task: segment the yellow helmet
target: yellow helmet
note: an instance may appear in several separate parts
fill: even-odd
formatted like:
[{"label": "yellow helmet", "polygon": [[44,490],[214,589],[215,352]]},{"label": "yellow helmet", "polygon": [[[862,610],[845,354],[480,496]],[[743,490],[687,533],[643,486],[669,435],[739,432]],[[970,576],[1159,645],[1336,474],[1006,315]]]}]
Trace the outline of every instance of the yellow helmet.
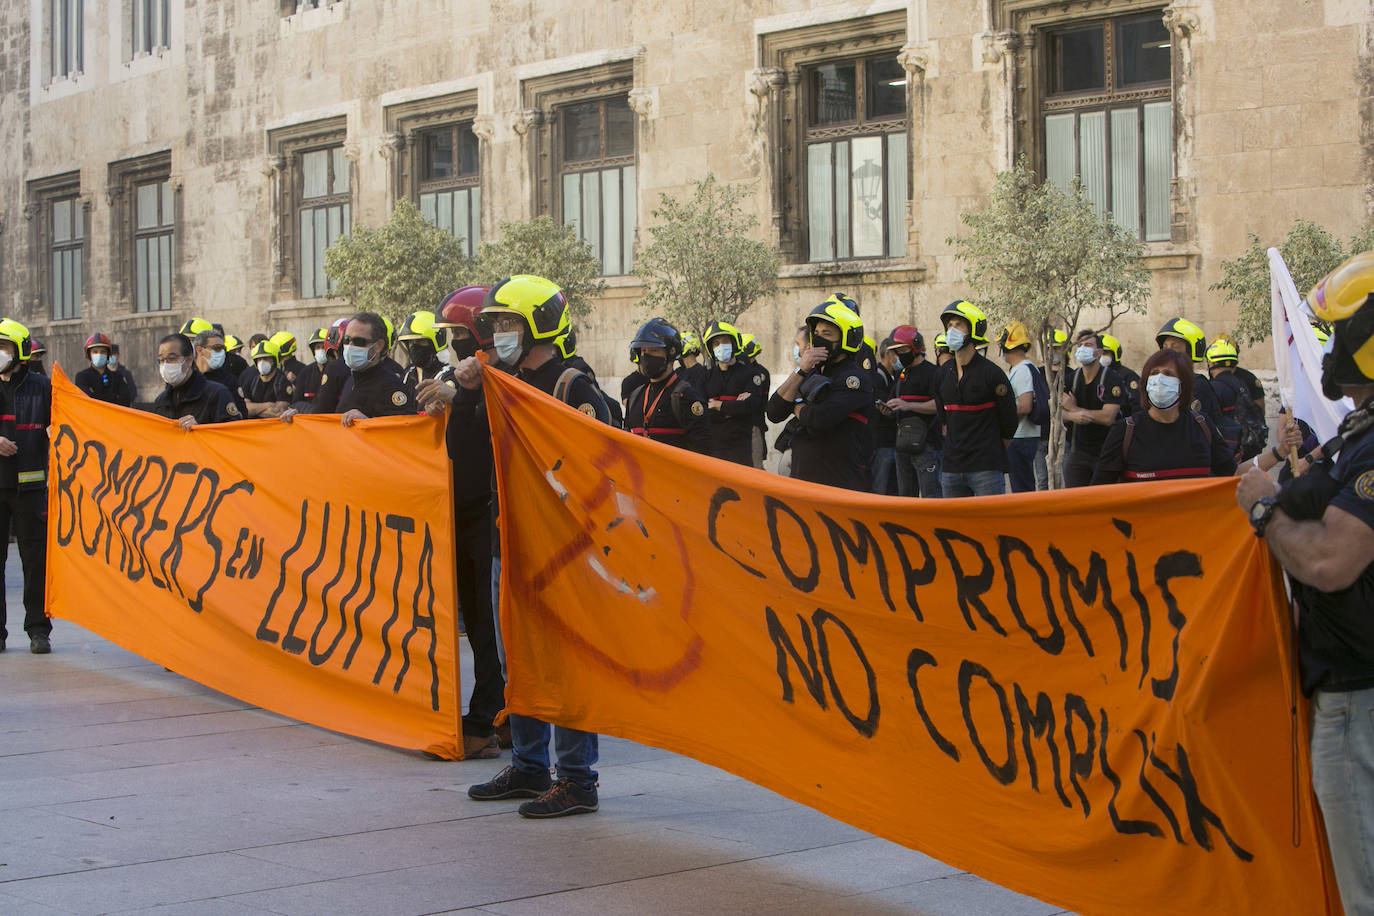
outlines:
[{"label": "yellow helmet", "polygon": [[1122,356],[1122,348],[1119,340],[1112,335],[1102,334],[1100,337],[1102,344],[1102,348],[1110,354],[1115,362],[1120,363]]},{"label": "yellow helmet", "polygon": [[714,338],[722,336],[729,338],[735,354],[741,353],[743,349],[743,335],[735,326],[727,322],[717,320],[711,323],[707,328],[703,338],[704,343],[708,348]]},{"label": "yellow helmet", "polygon": [[15,320],[7,318],[0,322],[0,340],[7,340],[15,344],[17,351],[17,359],[22,362],[30,359],[32,355],[32,339],[29,331],[26,326]]},{"label": "yellow helmet", "polygon": [[1316,325],[1312,325],[1311,327],[1318,342],[1324,346],[1329,341],[1330,333],[1320,326]]},{"label": "yellow helmet", "polygon": [[956,317],[963,317],[970,325],[970,339],[976,344],[987,344],[988,321],[984,312],[966,300],[958,300],[951,303],[941,312],[940,320],[947,331],[950,320]]},{"label": "yellow helmet", "polygon": [[1052,333],[1052,348],[1057,349],[1063,348],[1068,342],[1068,336],[1067,332],[1061,329],[1054,329]]},{"label": "yellow helmet", "polygon": [[261,341],[252,349],[251,358],[253,362],[263,358],[271,359],[275,363],[280,363],[281,356],[279,345],[271,339],[266,339]]},{"label": "yellow helmet", "polygon": [[1156,337],[1156,343],[1160,348],[1164,348],[1164,341],[1168,338],[1175,338],[1183,340],[1188,345],[1190,358],[1195,363],[1201,363],[1204,358],[1204,351],[1205,335],[1201,328],[1192,322],[1182,318],[1174,318],[1169,321],[1161,328]]},{"label": "yellow helmet", "polygon": [[762,352],[762,348],[757,342],[754,335],[750,334],[742,334],[742,355],[747,358],[754,359],[758,357]]},{"label": "yellow helmet", "polygon": [[225,350],[229,352],[234,352],[238,350],[243,346],[243,342],[232,335],[226,334],[224,337]]},{"label": "yellow helmet", "polygon": [[1206,358],[1209,363],[1216,365],[1235,365],[1238,361],[1238,351],[1234,344],[1228,339],[1224,337],[1218,337],[1206,350]]},{"label": "yellow helmet", "polygon": [[681,333],[682,351],[682,355],[702,355],[701,342],[696,335],[686,332]]},{"label": "yellow helmet", "polygon": [[575,328],[569,327],[567,331],[554,340],[554,345],[556,350],[562,359],[566,360],[576,355],[578,346]]},{"label": "yellow helmet", "polygon": [[486,293],[480,314],[490,319],[499,314],[517,315],[523,319],[527,330],[526,344],[541,343],[552,343],[571,327],[565,296],[558,286],[545,278],[531,275],[516,275],[500,281]]},{"label": "yellow helmet", "polygon": [[281,331],[272,335],[270,339],[277,349],[279,358],[286,358],[292,356],[296,351],[297,344],[295,336],[287,331]]},{"label": "yellow helmet", "polygon": [[1020,321],[1012,321],[1007,325],[1002,334],[999,343],[1002,350],[1008,351],[1024,347],[1029,348],[1031,342],[1026,329]]},{"label": "yellow helmet", "polygon": [[858,353],[865,340],[863,324],[859,316],[853,309],[841,303],[842,295],[836,295],[814,308],[806,318],[805,323],[811,333],[813,341],[816,323],[823,321],[837,327],[841,331],[840,346],[844,352]]},{"label": "yellow helmet", "polygon": [[180,328],[180,333],[190,338],[194,338],[199,333],[213,329],[213,324],[204,318],[194,317],[187,320]]},{"label": "yellow helmet", "polygon": [[941,351],[948,353],[949,351],[945,334],[942,332],[934,338],[933,343],[938,356]]},{"label": "yellow helmet", "polygon": [[397,335],[397,340],[401,342],[412,340],[427,340],[434,346],[436,353],[448,345],[448,329],[437,326],[435,313],[428,311],[417,311],[408,316]]},{"label": "yellow helmet", "polygon": [[1305,300],[1314,317],[1332,327],[1330,343],[1332,359],[1329,370],[1323,367],[1323,386],[1330,397],[1336,386],[1364,384],[1374,379],[1374,306],[1367,305],[1374,288],[1374,250],[1351,257],[1326,276],[1311,291]]}]

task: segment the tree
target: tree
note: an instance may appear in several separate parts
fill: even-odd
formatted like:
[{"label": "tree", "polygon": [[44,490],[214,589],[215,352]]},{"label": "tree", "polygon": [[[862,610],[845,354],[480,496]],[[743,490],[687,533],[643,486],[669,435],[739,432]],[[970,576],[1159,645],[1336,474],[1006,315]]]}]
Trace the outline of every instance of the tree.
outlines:
[{"label": "tree", "polygon": [[695,183],[694,193],[681,199],[662,194],[652,215],[658,223],[648,228],[650,240],[638,253],[634,272],[646,281],[646,293],[640,305],[654,314],[661,314],[681,330],[701,335],[713,320],[732,322],[755,301],[775,290],[780,258],[766,243],[749,238],[749,233],[759,224],[756,217],[745,212],[741,203],[751,189],[746,185],[720,185],[713,174]]},{"label": "tree", "polygon": [[590,312],[592,300],[604,292],[606,285],[601,279],[602,265],[590,245],[579,239],[573,226],[556,224],[550,217],[542,215],[526,222],[502,222],[499,226],[499,241],[481,243],[472,270],[474,284],[492,285],[509,276],[520,274],[531,274],[543,277],[558,285],[563,290],[572,316],[581,316]]},{"label": "tree", "polygon": [[325,253],[325,272],[337,285],[337,292],[354,310],[378,312],[398,327],[410,313],[422,310],[435,311],[448,293],[462,284],[463,277],[470,272],[469,259],[465,256],[461,238],[456,238],[426,221],[415,206],[405,198],[396,205],[388,222],[376,229],[356,224],[349,235],[339,238]]},{"label": "tree", "polygon": [[[1221,263],[1223,277],[1209,288],[1225,293],[1225,301],[1237,303],[1238,308],[1236,335],[1240,341],[1253,345],[1270,337],[1272,326],[1271,285],[1266,244],[1255,233],[1248,235],[1249,246],[1239,257]],[[1346,249],[1330,232],[1310,220],[1297,219],[1279,247],[1299,294],[1303,295],[1347,257]],[[1351,254],[1372,248],[1371,239],[1374,227],[1368,227],[1351,240]]]},{"label": "tree", "polygon": [[[1065,330],[1072,339],[1085,312],[1106,313],[1103,331],[1127,311],[1144,312],[1150,292],[1149,273],[1142,263],[1143,247],[1133,231],[1123,229],[1109,215],[1098,216],[1078,185],[1068,191],[1039,178],[1022,156],[1014,169],[999,174],[985,209],[962,216],[971,233],[948,239],[991,322],[1021,321],[1038,344],[1043,366],[1056,359],[1050,346],[1054,329]],[[1060,458],[1064,435],[1061,414],[1062,372],[1046,372],[1051,391],[1049,468],[1054,487],[1060,484]]]}]

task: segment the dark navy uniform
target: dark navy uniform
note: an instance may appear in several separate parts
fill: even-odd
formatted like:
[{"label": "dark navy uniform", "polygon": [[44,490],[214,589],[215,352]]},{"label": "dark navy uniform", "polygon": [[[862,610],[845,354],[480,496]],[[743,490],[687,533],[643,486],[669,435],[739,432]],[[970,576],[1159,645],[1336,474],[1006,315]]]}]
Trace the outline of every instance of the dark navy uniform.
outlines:
[{"label": "dark navy uniform", "polygon": [[1015,400],[1005,373],[985,357],[976,353],[959,377],[956,360],[951,360],[937,370],[935,381],[936,417],[945,430],[943,449],[942,472],[962,474],[989,471],[1007,471],[1009,467],[1003,441],[1013,439],[1018,420]]},{"label": "dark navy uniform", "polygon": [[8,380],[0,380],[0,435],[13,441],[19,449],[15,455],[0,458],[0,643],[7,637],[4,569],[11,533],[15,538],[23,568],[24,629],[30,637],[50,635],[52,627],[45,610],[45,587],[47,508],[46,476],[49,448],[48,428],[51,423],[51,388],[49,378],[21,363]]},{"label": "dark navy uniform", "polygon": [[1220,426],[1223,420],[1220,402],[1211,380],[1207,374],[1195,372],[1194,380],[1192,409],[1201,412],[1211,420],[1214,425]]},{"label": "dark navy uniform", "polygon": [[236,352],[227,352],[225,362],[223,368],[236,378],[240,378],[249,367],[247,360]]},{"label": "dark navy uniform", "polygon": [[710,454],[711,443],[710,424],[704,398],[675,372],[662,381],[647,381],[629,394],[626,412],[626,428],[632,433],[703,454]]},{"label": "dark navy uniform", "polygon": [[307,364],[296,380],[293,407],[299,411],[310,412],[316,398],[323,375],[324,365],[313,363]]},{"label": "dark navy uniform", "polygon": [[93,399],[128,407],[133,403],[135,392],[126,386],[121,372],[114,369],[97,370],[91,365],[77,373],[73,380],[77,387]]},{"label": "dark navy uniform", "polygon": [[436,356],[431,358],[421,365],[406,368],[403,375],[403,381],[413,392],[421,380],[436,378],[446,367]]},{"label": "dark navy uniform", "polygon": [[793,453],[791,476],[797,479],[860,491],[869,490],[868,472],[872,439],[868,429],[873,412],[872,369],[863,367],[853,356],[836,363],[823,363],[802,382],[803,407],[795,413],[796,404],[775,394],[768,400],[767,415],[772,422],[782,422],[795,414],[798,421],[790,446]]},{"label": "dark navy uniform", "polygon": [[1118,374],[1122,381],[1123,396],[1121,400],[1122,417],[1128,417],[1139,411],[1145,410],[1141,401],[1140,377],[1135,371],[1121,364],[1114,363],[1111,368]]},{"label": "dark navy uniform", "polygon": [[246,405],[242,397],[238,392],[237,379],[223,366],[218,369],[209,369],[203,373],[206,379],[221,385],[230,391],[239,413],[234,419],[241,419],[247,417]]},{"label": "dark navy uniform", "polygon": [[198,424],[218,423],[242,418],[231,392],[222,385],[210,381],[197,369],[193,367],[191,377],[179,387],[165,386],[153,403],[151,412],[173,420],[189,415],[193,416]]},{"label": "dark navy uniform", "polygon": [[239,394],[245,402],[265,403],[290,402],[294,399],[294,385],[280,368],[276,369],[270,378],[265,379],[253,368],[250,376],[247,372],[240,380]]},{"label": "dark navy uniform", "polygon": [[338,413],[338,403],[345,383],[350,377],[349,370],[340,358],[326,363],[322,370],[320,382],[311,406],[311,412],[317,414]]},{"label": "dark navy uniform", "polygon": [[369,418],[375,417],[414,414],[419,411],[413,394],[399,375],[383,363],[364,369],[351,372],[349,378],[344,382],[337,406],[337,412],[343,413],[356,408]]},{"label": "dark navy uniform", "polygon": [[[727,366],[717,365],[708,370],[704,394],[708,400],[720,400],[722,406],[713,412],[710,425],[712,438],[711,456],[752,467],[753,432],[758,404],[765,404],[768,392],[763,387],[764,377],[758,368],[739,360]],[[743,402],[738,399],[747,393],[747,397]]]},{"label": "dark navy uniform", "polygon": [[1151,416],[1148,409],[1110,427],[1091,479],[1092,485],[1137,481],[1234,475],[1237,464],[1225,440],[1207,418],[1184,408],[1173,423],[1161,423]]},{"label": "dark navy uniform", "polygon": [[684,366],[678,371],[681,376],[697,393],[705,394],[708,368],[703,362],[699,361],[691,367]]},{"label": "dark navy uniform", "polygon": [[285,373],[289,382],[290,381],[294,387],[307,367],[306,364],[297,359],[294,355],[287,357],[281,361],[280,367]]}]

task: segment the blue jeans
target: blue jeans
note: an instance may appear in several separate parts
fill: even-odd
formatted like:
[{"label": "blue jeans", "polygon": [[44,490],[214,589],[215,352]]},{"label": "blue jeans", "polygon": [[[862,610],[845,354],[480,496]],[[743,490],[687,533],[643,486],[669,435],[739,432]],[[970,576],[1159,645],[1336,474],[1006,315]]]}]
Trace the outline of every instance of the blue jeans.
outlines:
[{"label": "blue jeans", "polygon": [[1049,490],[1048,459],[1048,439],[1040,438],[1033,462],[1033,469],[1035,480],[1035,490],[1040,491]]},{"label": "blue jeans", "polygon": [[508,680],[506,665],[506,658],[499,609],[499,588],[501,564],[500,556],[492,558],[491,569],[491,590],[492,598],[491,602],[495,633],[496,649],[500,664],[501,673],[503,681]]},{"label": "blue jeans", "polygon": [[897,456],[895,447],[881,447],[874,450],[871,462],[871,478],[872,484],[871,491],[876,494],[891,495],[895,492],[895,479]]},{"label": "blue jeans", "polygon": [[948,498],[996,495],[1001,495],[1005,493],[1004,471],[984,471],[960,473],[941,471],[940,479],[943,497]]},{"label": "blue jeans", "polygon": [[1028,437],[1014,438],[1007,450],[1011,488],[1012,493],[1033,492],[1036,486],[1034,464],[1040,441],[1039,437]]},{"label": "blue jeans", "polygon": [[1311,750],[1314,789],[1320,804],[1337,881],[1346,914],[1374,913],[1374,688],[1349,692],[1317,692],[1313,695]]},{"label": "blue jeans", "polygon": [[[552,725],[552,732],[557,758],[557,776],[589,789],[597,784],[598,772],[593,768],[599,759],[598,734]],[[512,713],[509,717],[513,745],[512,762],[516,769],[523,772],[547,771],[550,763],[549,754],[550,726],[538,719]]]}]

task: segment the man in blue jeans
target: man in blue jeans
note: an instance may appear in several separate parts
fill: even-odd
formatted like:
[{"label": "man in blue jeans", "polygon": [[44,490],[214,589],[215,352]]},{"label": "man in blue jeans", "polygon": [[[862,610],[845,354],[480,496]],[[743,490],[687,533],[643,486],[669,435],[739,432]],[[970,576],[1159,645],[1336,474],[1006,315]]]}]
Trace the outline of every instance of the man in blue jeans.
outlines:
[{"label": "man in blue jeans", "polygon": [[988,344],[986,315],[971,303],[962,300],[949,304],[941,314],[946,344],[954,357],[940,369],[935,382],[936,417],[946,430],[940,479],[944,498],[1004,494],[1008,465],[1006,449],[1014,435],[1017,423],[1016,403],[1006,373],[976,351],[978,346]]},{"label": "man in blue jeans", "polygon": [[[556,285],[538,276],[515,276],[499,282],[486,293],[480,316],[492,330],[492,351],[500,367],[512,367],[517,378],[603,422],[609,422],[609,410],[592,380],[584,374],[570,370],[553,344],[570,326],[564,295]],[[531,717],[511,713],[512,763],[487,782],[468,787],[468,796],[476,801],[528,798],[518,809],[523,817],[546,818],[593,812],[598,809],[597,777],[598,735],[560,726],[552,726],[552,738],[557,757],[557,780],[550,779],[550,724]],[[460,388],[473,393],[481,388],[484,365],[475,356],[462,359],[453,375]],[[492,560],[493,613],[499,615],[497,588],[501,564],[499,555]],[[486,425],[485,413],[472,416],[477,429]],[[495,618],[498,648],[501,652],[499,616]],[[474,411],[481,410],[480,402],[475,402]],[[499,549],[499,539],[492,546]]]},{"label": "man in blue jeans", "polygon": [[1351,397],[1358,407],[1342,421],[1336,437],[1321,448],[1333,451],[1309,471],[1288,481],[1281,490],[1257,465],[1247,469],[1237,489],[1237,502],[1292,580],[1293,597],[1299,607],[1298,646],[1303,691],[1312,696],[1311,756],[1313,787],[1321,808],[1335,875],[1346,914],[1374,913],[1374,302],[1374,256],[1368,253],[1352,258],[1325,278],[1308,296],[1307,305],[1318,318],[1334,327],[1322,367],[1322,389],[1327,398]]},{"label": "man in blue jeans", "polygon": [[1016,402],[1018,421],[1015,434],[1007,450],[1011,487],[1012,493],[1029,492],[1036,490],[1035,464],[1037,452],[1041,441],[1041,427],[1031,421],[1034,397],[1034,376],[1035,368],[1028,355],[1031,342],[1024,325],[1017,320],[1008,324],[999,341],[1004,360],[1010,368],[1008,376]]}]

